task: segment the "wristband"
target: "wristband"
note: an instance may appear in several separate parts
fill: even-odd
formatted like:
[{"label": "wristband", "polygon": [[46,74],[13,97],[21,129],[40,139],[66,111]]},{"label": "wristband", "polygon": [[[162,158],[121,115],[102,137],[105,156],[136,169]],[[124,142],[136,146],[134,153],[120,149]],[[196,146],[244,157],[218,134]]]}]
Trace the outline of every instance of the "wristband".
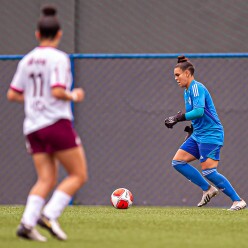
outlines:
[{"label": "wristband", "polygon": [[179,122],[185,121],[186,119],[185,114],[183,113],[178,113],[176,117],[176,120]]}]

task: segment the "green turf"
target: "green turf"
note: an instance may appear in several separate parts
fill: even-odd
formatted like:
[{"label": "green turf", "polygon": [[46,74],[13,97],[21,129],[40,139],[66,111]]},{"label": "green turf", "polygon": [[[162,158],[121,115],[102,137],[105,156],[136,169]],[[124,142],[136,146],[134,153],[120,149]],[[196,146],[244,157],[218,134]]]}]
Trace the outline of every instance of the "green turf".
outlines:
[{"label": "green turf", "polygon": [[169,208],[147,207],[133,207],[127,210],[117,210],[112,207],[86,207],[80,206],[67,208],[60,220],[61,225],[67,233],[69,238],[65,243],[54,239],[44,230],[39,229],[41,233],[49,238],[48,243],[41,243],[17,239],[15,232],[23,211],[23,207],[15,206],[0,206],[0,248],[14,248],[47,247],[52,248],[57,247],[84,248],[93,247],[91,248],[115,247],[119,248],[123,247],[148,248],[162,247],[177,248],[197,247],[222,248],[248,247],[248,210],[232,212],[217,208]]}]

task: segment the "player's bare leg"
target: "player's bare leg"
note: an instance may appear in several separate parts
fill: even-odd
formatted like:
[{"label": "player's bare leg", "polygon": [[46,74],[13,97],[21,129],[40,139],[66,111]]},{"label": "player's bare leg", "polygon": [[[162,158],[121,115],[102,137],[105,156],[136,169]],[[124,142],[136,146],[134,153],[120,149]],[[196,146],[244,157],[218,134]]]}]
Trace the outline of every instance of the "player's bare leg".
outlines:
[{"label": "player's bare leg", "polygon": [[85,154],[83,149],[80,145],[79,147],[74,148],[61,152],[57,152],[55,155],[56,157],[64,167],[68,174],[68,176],[58,185],[57,190],[63,191],[69,195],[73,196],[81,187],[87,180],[88,177],[87,172],[87,164]]},{"label": "player's bare leg", "polygon": [[76,147],[70,149],[55,153],[55,156],[60,162],[64,167],[68,174],[68,175],[58,186],[52,197],[48,203],[43,210],[43,214],[39,220],[38,219],[38,224],[42,227],[47,229],[52,235],[61,240],[66,240],[67,236],[60,226],[57,220],[62,213],[64,209],[69,203],[72,197],[82,185],[86,182],[87,178],[87,168],[85,155],[82,147]]},{"label": "player's bare leg", "polygon": [[18,227],[17,232],[17,236],[22,238],[44,242],[47,239],[39,233],[35,228],[35,226],[40,215],[41,210],[45,202],[45,199],[50,191],[52,190],[56,183],[57,175],[57,168],[55,160],[51,155],[43,153],[33,155],[33,158],[38,178],[37,181],[31,190],[28,197],[26,206],[22,218],[21,223]]},{"label": "player's bare leg", "polygon": [[33,159],[35,166],[38,178],[36,183],[32,188],[30,192],[30,194],[34,195],[38,195],[41,197],[45,199],[48,195],[54,188],[56,186],[58,174],[58,163],[55,159],[55,157],[46,153],[38,153],[33,155]]}]

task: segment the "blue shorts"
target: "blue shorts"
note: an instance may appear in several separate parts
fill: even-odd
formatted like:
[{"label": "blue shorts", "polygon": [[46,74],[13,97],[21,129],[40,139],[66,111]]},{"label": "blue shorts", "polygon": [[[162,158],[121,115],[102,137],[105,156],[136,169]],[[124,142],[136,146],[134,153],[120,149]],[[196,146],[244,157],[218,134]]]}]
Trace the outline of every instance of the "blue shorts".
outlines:
[{"label": "blue shorts", "polygon": [[195,141],[192,137],[189,137],[179,148],[189,153],[199,160],[200,160],[201,163],[206,161],[208,157],[209,158],[219,161],[220,159],[220,151],[222,147],[221,145],[204,143],[199,143]]}]

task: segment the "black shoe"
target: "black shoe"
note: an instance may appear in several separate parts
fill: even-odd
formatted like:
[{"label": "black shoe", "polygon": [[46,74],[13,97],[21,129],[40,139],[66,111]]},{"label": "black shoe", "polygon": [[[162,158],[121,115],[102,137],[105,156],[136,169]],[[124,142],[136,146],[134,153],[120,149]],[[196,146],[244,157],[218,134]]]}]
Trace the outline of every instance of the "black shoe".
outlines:
[{"label": "black shoe", "polygon": [[16,231],[17,236],[25,239],[38,241],[42,242],[46,242],[47,240],[47,238],[43,236],[34,228],[29,228],[24,225],[25,224],[21,224],[18,226],[17,233]]}]

